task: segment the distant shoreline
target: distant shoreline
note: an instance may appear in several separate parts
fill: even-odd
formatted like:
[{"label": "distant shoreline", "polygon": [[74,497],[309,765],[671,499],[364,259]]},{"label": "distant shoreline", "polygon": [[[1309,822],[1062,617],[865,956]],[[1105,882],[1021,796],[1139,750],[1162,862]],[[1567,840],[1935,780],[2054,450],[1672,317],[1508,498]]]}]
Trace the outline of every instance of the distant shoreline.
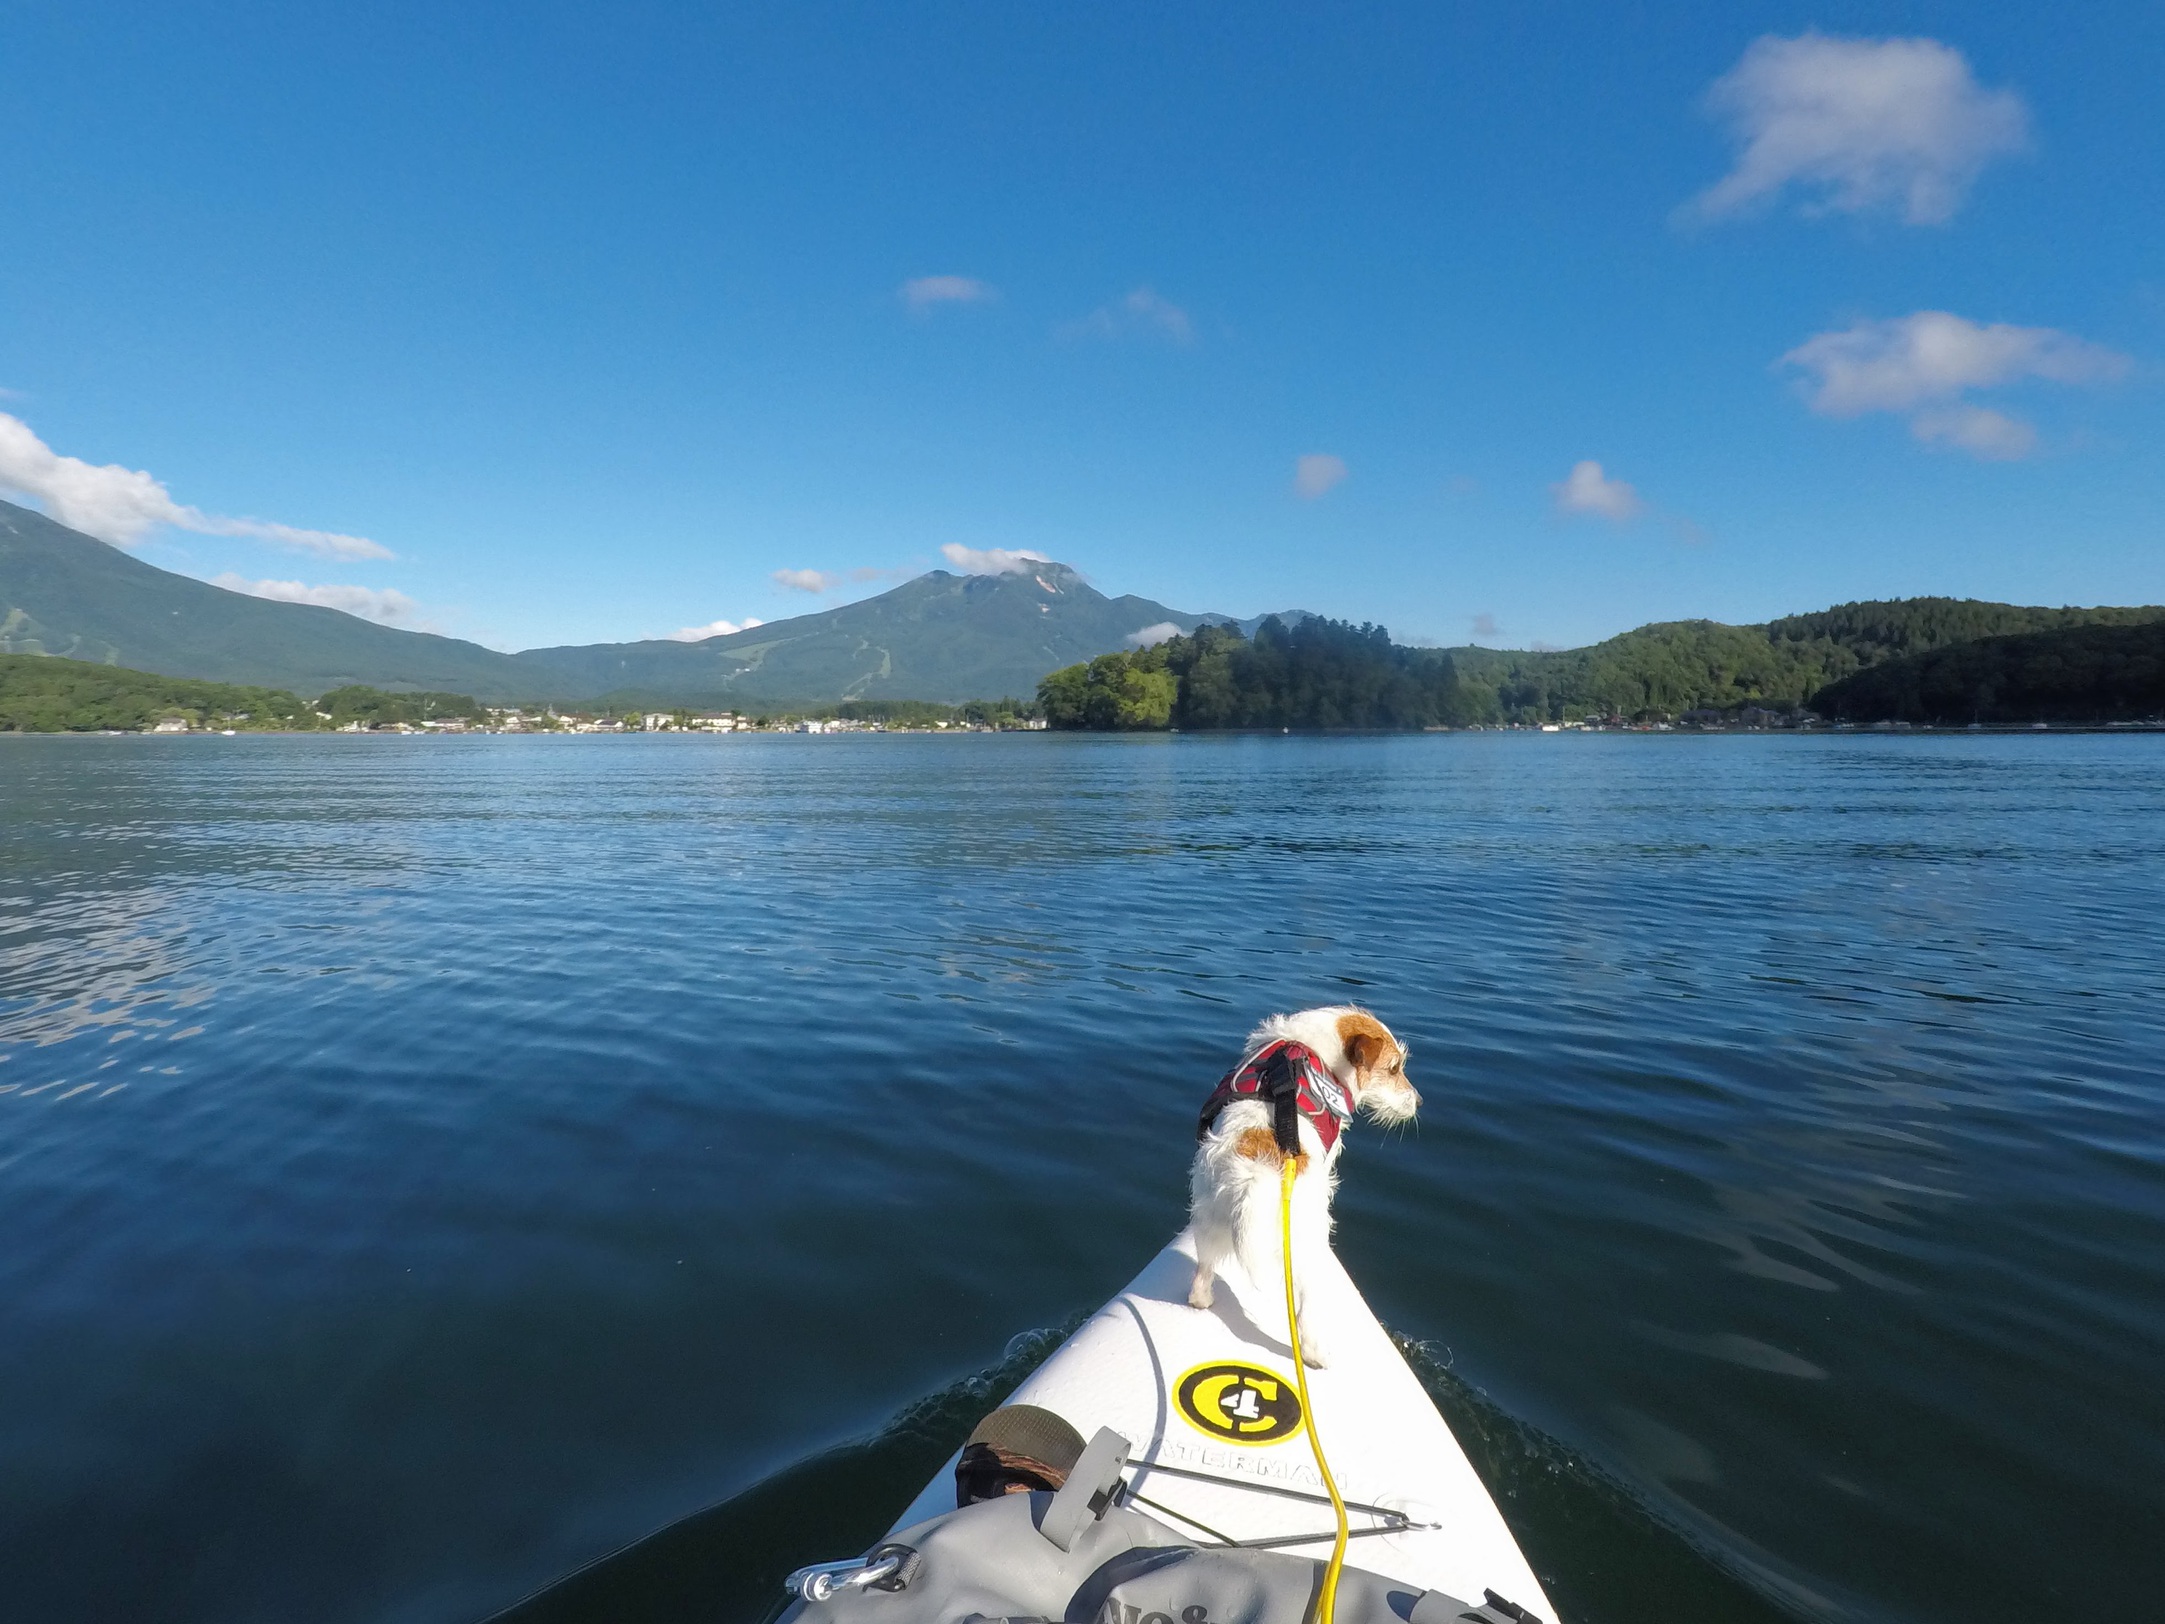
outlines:
[{"label": "distant shoreline", "polygon": [[1596,727],[1517,724],[1415,729],[1168,729],[1155,731],[895,728],[811,735],[782,729],[722,731],[682,730],[600,733],[553,730],[468,729],[457,732],[352,731],[335,729],[135,730],[0,730],[0,739],[177,739],[252,738],[356,740],[510,738],[537,740],[684,738],[716,739],[1036,737],[1041,738],[1398,738],[1443,736],[1569,734],[1679,738],[1732,737],[1775,738],[1933,737],[1954,738],[2165,734],[2165,721],[2091,723],[1931,725],[1834,725],[1806,728],[1659,726]]}]

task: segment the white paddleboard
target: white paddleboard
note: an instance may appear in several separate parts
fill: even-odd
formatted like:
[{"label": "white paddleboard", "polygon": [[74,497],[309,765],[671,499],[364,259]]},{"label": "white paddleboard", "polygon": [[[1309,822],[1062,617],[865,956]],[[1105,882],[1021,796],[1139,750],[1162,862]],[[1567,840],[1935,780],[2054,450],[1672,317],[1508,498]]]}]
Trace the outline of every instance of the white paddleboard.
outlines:
[{"label": "white paddleboard", "polygon": [[[1274,1549],[1319,1558],[1328,1556],[1334,1525],[1302,1417],[1285,1325],[1282,1284],[1258,1289],[1230,1261],[1219,1275],[1214,1308],[1197,1311],[1185,1301],[1195,1264],[1192,1237],[1184,1231],[1018,1388],[1009,1400],[1054,1411],[1087,1439],[1103,1426],[1129,1438],[1137,1507],[1205,1543],[1271,1539]],[[1557,1617],[1494,1503],[1441,1415],[1334,1256],[1335,1280],[1311,1283],[1309,1300],[1330,1305],[1329,1367],[1307,1373],[1315,1422],[1341,1493],[1351,1509],[1347,1564],[1388,1578],[1477,1601],[1489,1590],[1552,1622]],[[897,1531],[954,1508],[953,1459],[894,1524]]]}]

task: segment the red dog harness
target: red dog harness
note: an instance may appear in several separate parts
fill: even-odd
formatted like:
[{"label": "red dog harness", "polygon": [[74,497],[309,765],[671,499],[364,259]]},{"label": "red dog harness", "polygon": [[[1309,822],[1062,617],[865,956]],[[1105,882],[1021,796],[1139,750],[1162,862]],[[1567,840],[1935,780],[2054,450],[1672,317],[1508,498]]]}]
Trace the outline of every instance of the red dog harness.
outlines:
[{"label": "red dog harness", "polygon": [[1221,1081],[1204,1105],[1197,1131],[1198,1142],[1204,1139],[1227,1106],[1248,1097],[1272,1106],[1273,1134],[1282,1155],[1299,1154],[1298,1121],[1304,1117],[1314,1128],[1326,1154],[1334,1147],[1342,1125],[1352,1119],[1348,1095],[1311,1048],[1288,1039],[1272,1042]]}]

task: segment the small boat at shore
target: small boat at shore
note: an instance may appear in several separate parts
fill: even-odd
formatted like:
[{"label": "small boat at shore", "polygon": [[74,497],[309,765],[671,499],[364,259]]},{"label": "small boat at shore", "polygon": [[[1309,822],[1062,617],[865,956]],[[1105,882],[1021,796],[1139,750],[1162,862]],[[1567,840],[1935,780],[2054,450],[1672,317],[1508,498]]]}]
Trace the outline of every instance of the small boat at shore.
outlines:
[{"label": "small boat at shore", "polygon": [[[1333,1303],[1329,1368],[1301,1371],[1288,1335],[1284,1295],[1229,1268],[1208,1311],[1188,1306],[1194,1243],[1183,1231],[994,1410],[868,1552],[791,1574],[787,1624],[1023,1624],[1302,1624],[1327,1612],[1340,1624],[1553,1624],[1557,1616],[1497,1508],[1441,1414],[1334,1257],[1323,1294]],[[1327,1579],[1335,1547],[1343,1570]]]}]

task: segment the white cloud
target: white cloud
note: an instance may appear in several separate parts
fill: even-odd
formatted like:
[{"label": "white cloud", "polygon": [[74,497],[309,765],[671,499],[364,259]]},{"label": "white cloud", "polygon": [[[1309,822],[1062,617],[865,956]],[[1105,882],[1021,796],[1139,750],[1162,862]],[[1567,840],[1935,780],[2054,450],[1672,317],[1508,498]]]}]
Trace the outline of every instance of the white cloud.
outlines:
[{"label": "white cloud", "polygon": [[2036,448],[2036,431],[2027,423],[1990,408],[1966,404],[1920,411],[1911,420],[1912,435],[1924,443],[1946,443],[1986,460],[2020,460]]},{"label": "white cloud", "polygon": [[299,528],[260,520],[212,515],[175,501],[162,483],[146,472],[115,465],[99,466],[53,452],[22,420],[0,412],[0,488],[38,500],[57,521],[118,546],[133,546],[158,525],[167,524],[197,533],[241,537],[328,557],[348,559],[390,559],[390,550],[367,538]]},{"label": "white cloud", "polygon": [[1634,519],[1643,511],[1644,505],[1635,488],[1624,481],[1608,478],[1599,461],[1583,460],[1574,465],[1565,479],[1551,487],[1557,508],[1564,513],[1590,515],[1621,524]]},{"label": "white cloud", "polygon": [[1175,623],[1167,621],[1148,625],[1126,635],[1125,642],[1139,648],[1147,648],[1159,645],[1183,634],[1180,627]]},{"label": "white cloud", "polygon": [[1796,38],[1761,37],[1708,93],[1708,111],[1728,126],[1740,149],[1731,172],[1687,207],[1705,218],[1735,213],[1795,185],[1814,195],[1806,213],[1855,213],[1898,207],[1907,224],[1942,224],[1957,211],[1969,186],[1989,160],[2028,147],[2028,114],[2021,97],[2011,90],[1986,90],[1977,83],[1962,53],[1929,38],[1839,38],[1808,32]]},{"label": "white cloud", "polygon": [[1295,466],[1294,487],[1297,494],[1308,501],[1319,498],[1348,477],[1349,469],[1343,458],[1327,453],[1315,453],[1298,456]]},{"label": "white cloud", "polygon": [[943,556],[962,573],[977,575],[1031,574],[1035,565],[1052,562],[1046,555],[1032,550],[974,549],[959,543],[947,543],[940,548]]},{"label": "white cloud", "polygon": [[411,597],[393,589],[377,589],[354,585],[309,585],[296,580],[250,580],[231,571],[215,576],[209,583],[222,589],[274,601],[326,607],[382,624],[414,629],[420,618],[420,607]]},{"label": "white cloud", "polygon": [[181,527],[200,533],[264,541],[288,549],[327,557],[354,560],[382,560],[396,557],[390,550],[367,538],[299,528],[262,520],[205,515],[192,508],[182,508],[182,517],[173,521]]},{"label": "white cloud", "polygon": [[971,304],[991,301],[998,297],[997,289],[982,280],[960,275],[931,275],[904,281],[897,294],[912,312],[923,313],[941,304]]},{"label": "white cloud", "polygon": [[1815,335],[1780,358],[1778,364],[1804,373],[1803,392],[1809,408],[1820,415],[1849,418],[1876,412],[1909,413],[1911,432],[1922,442],[1948,444],[1992,460],[2015,460],[2035,449],[2035,431],[2021,420],[1966,400],[1967,393],[2035,379],[2071,385],[2100,384],[2123,376],[2132,364],[2126,356],[2055,329],[1976,323],[1944,311],[1919,311],[1905,317],[1858,321],[1847,328]]},{"label": "white cloud", "polygon": [[834,573],[811,569],[778,569],[772,572],[771,579],[782,588],[816,595],[826,593],[841,583],[842,578]]},{"label": "white cloud", "polygon": [[1194,342],[1193,323],[1188,313],[1147,286],[1138,287],[1117,302],[1103,306],[1086,317],[1061,329],[1063,336],[1113,339],[1135,333],[1159,336],[1184,345]]},{"label": "white cloud", "polygon": [[739,622],[720,619],[705,625],[683,628],[665,635],[666,640],[685,642],[698,642],[714,637],[731,635],[763,625],[764,621],[755,617],[749,617]]}]

